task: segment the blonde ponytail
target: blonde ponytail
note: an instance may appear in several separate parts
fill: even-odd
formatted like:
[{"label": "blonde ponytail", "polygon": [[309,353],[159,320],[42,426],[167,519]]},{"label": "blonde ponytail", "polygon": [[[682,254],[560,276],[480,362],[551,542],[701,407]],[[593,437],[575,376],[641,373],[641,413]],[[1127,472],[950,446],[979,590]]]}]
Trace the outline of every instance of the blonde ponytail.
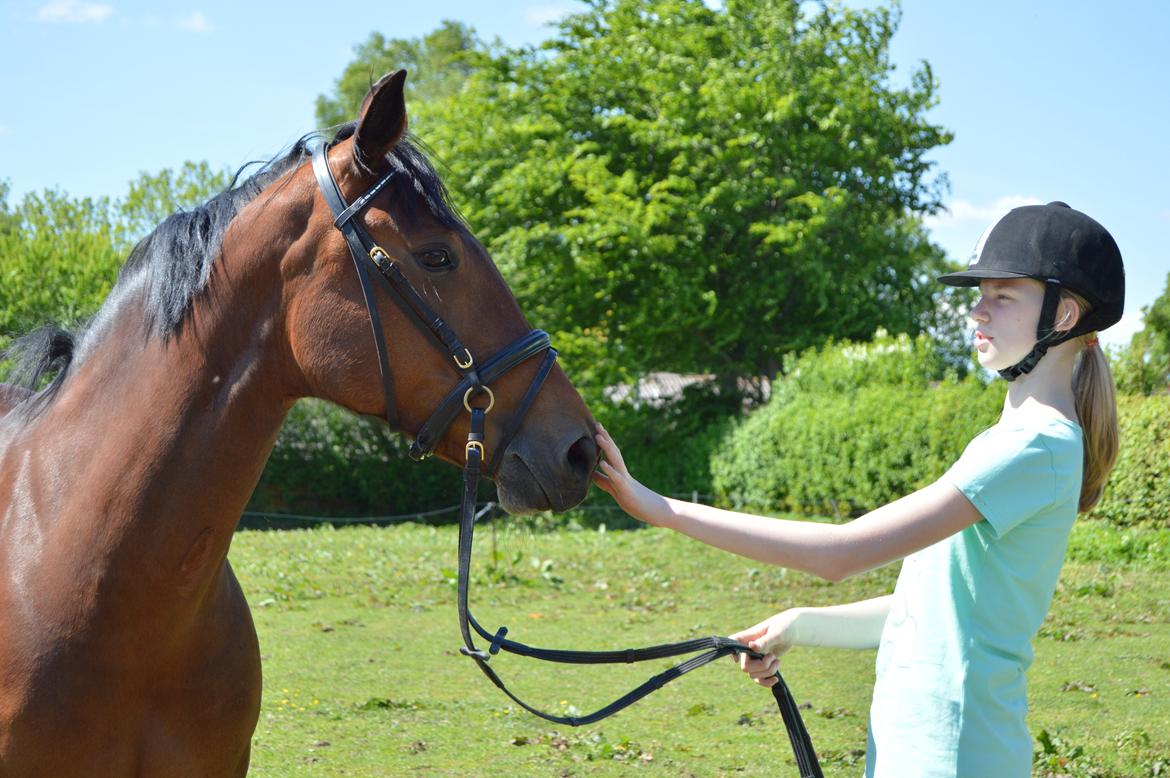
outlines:
[{"label": "blonde ponytail", "polygon": [[[1082,347],[1074,365],[1072,382],[1076,412],[1083,431],[1084,461],[1082,484],[1078,508],[1079,512],[1089,511],[1100,499],[1108,476],[1116,460],[1119,447],[1119,434],[1114,383],[1105,354],[1097,343],[1097,337],[1095,331],[1076,338]],[[1088,310],[1082,300],[1082,310]]]}]

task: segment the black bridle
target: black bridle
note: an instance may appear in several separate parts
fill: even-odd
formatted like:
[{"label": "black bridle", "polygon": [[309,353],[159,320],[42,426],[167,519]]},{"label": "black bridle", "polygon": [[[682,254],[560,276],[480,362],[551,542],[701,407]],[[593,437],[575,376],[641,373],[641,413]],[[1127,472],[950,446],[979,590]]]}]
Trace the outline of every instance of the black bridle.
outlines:
[{"label": "black bridle", "polygon": [[[328,165],[325,143],[314,149],[312,164],[319,188],[335,216],[334,225],[346,238],[370,319],[386,403],[387,421],[393,429],[399,426],[387,348],[366,263],[372,263],[393,300],[408,314],[408,318],[441,349],[448,353],[461,376],[417,434],[410,448],[411,458],[420,459],[431,453],[462,407],[470,414],[458,548],[458,608],[464,655],[471,657],[483,673],[512,700],[534,715],[551,722],[573,726],[587,725],[608,717],[686,673],[725,655],[744,653],[758,659],[761,655],[740,642],[717,636],[643,648],[614,651],[575,651],[534,648],[505,638],[507,627],[500,627],[494,634],[484,629],[472,616],[468,607],[468,590],[478,484],[485,455],[485,417],[495,403],[489,384],[513,368],[542,352],[546,354],[513,416],[508,423],[485,472],[495,474],[503,452],[517,432],[558,355],[545,331],[532,330],[480,365],[455,333],[414,289],[389,253],[375,242],[355,218],[397,173],[391,170],[351,204],[346,203]],[[586,716],[555,716],[529,706],[509,691],[488,662],[500,650],[548,661],[573,664],[630,663],[704,652],[655,676],[614,702]],[[822,774],[797,706],[780,673],[772,690],[784,720],[802,778],[822,778]],[[486,651],[476,646],[470,630],[491,643]],[[487,406],[481,408],[470,403],[480,395],[487,395]]]}]

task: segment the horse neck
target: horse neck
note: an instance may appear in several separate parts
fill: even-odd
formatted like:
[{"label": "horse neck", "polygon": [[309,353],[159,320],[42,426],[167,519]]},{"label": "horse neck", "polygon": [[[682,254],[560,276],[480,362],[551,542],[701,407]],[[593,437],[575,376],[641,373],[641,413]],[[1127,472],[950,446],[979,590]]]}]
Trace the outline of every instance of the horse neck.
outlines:
[{"label": "horse neck", "polygon": [[159,586],[207,587],[221,569],[236,523],[258,479],[292,400],[281,386],[286,348],[281,344],[279,256],[251,256],[235,246],[228,233],[208,283],[177,330],[166,338],[144,332],[143,293],[130,290],[113,313],[98,318],[103,327],[33,429],[38,452],[55,472],[77,471],[44,505],[45,520],[67,536],[92,538],[87,558],[74,561],[108,573],[104,579],[119,592],[118,578],[134,578],[135,591],[150,591],[141,578],[153,576]]}]

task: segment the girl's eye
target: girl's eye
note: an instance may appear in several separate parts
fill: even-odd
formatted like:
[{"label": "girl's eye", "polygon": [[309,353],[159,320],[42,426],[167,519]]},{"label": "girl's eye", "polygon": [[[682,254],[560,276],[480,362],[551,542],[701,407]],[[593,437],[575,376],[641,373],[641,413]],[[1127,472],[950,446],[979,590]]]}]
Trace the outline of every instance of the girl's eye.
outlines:
[{"label": "girl's eye", "polygon": [[416,255],[424,266],[429,270],[437,271],[450,269],[454,265],[449,253],[446,249],[440,248],[432,248],[421,252]]}]

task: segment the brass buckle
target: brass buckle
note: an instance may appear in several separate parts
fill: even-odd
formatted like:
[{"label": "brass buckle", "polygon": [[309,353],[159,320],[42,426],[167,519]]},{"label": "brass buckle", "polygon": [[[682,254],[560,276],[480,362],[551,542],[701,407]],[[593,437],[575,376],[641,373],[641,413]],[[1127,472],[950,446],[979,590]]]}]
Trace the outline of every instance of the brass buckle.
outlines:
[{"label": "brass buckle", "polygon": [[[490,388],[486,386],[482,386],[478,388],[486,393],[489,399],[488,405],[484,410],[485,415],[491,411],[494,405],[494,394]],[[469,403],[470,398],[473,392],[476,391],[476,387],[473,386],[468,388],[464,395],[463,402],[466,410],[470,413],[472,409]]]},{"label": "brass buckle", "polygon": [[453,354],[452,357],[459,368],[465,370],[470,368],[474,364],[474,360],[469,350],[465,346],[462,351],[466,356],[466,362],[461,361],[458,354]]},{"label": "brass buckle", "polygon": [[384,258],[388,259],[390,255],[381,247],[375,244],[369,251],[370,258],[377,263],[378,261],[378,255],[380,255]]},{"label": "brass buckle", "polygon": [[478,441],[468,441],[465,448],[465,458],[469,460],[472,450],[478,450],[480,455],[481,462],[486,459],[485,450],[482,442]]}]

